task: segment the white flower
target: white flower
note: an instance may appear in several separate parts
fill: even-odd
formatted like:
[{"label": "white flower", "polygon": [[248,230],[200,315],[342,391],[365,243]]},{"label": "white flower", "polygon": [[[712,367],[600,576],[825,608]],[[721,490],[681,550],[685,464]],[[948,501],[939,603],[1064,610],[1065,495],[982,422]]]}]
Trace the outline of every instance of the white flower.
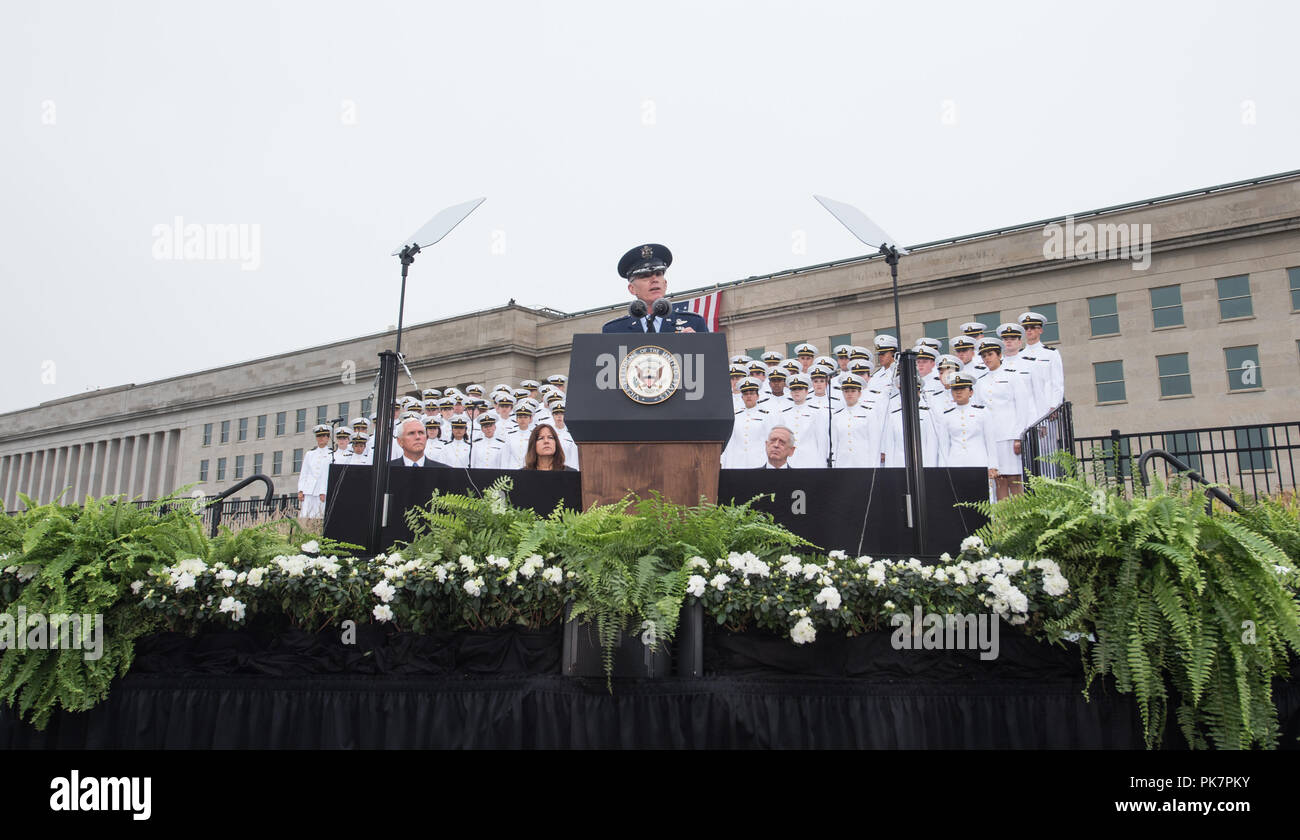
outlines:
[{"label": "white flower", "polygon": [[318,558],[310,562],[310,565],[324,573],[331,578],[337,578],[337,574],[342,565],[335,556],[329,558]]},{"label": "white flower", "polygon": [[937,582],[942,583],[947,581],[947,571],[942,567],[938,567],[933,570],[933,579]]},{"label": "white flower", "polygon": [[927,566],[922,566],[919,573],[922,579],[927,580],[932,579],[935,575],[935,571],[933,567]]},{"label": "white flower", "polygon": [[896,609],[896,606],[892,600],[888,600],[883,603],[883,608],[888,610],[892,610]]},{"label": "white flower", "polygon": [[1048,559],[1040,559],[1030,564],[1031,567],[1038,568],[1046,574],[1060,574],[1060,570],[1058,565],[1055,561]]},{"label": "white flower", "polygon": [[821,574],[822,568],[818,565],[809,563],[802,567],[802,573],[805,580],[812,580]]},{"label": "white flower", "polygon": [[536,574],[538,570],[543,568],[545,564],[544,559],[539,555],[534,554],[525,559],[518,572],[527,579],[531,579]]},{"label": "white flower", "polygon": [[885,567],[883,563],[873,563],[867,573],[867,580],[877,586],[883,586],[885,582]]},{"label": "white flower", "polygon": [[[543,580],[554,585],[559,585],[565,576],[559,566],[551,566],[542,570],[541,575]],[[569,574],[574,575],[571,571]]]},{"label": "white flower", "polygon": [[860,556],[857,560],[858,565],[864,567],[871,565],[873,561],[870,556]]},{"label": "white flower", "polygon": [[220,613],[229,613],[234,621],[238,622],[244,620],[246,604],[231,597],[225,597],[220,603],[218,608]]},{"label": "white flower", "polygon": [[216,574],[217,580],[221,581],[226,588],[233,586],[238,574],[232,570],[228,569],[224,569]]},{"label": "white flower", "polygon": [[493,555],[489,555],[486,559],[486,564],[502,569],[509,568],[510,562],[506,557],[497,557]]},{"label": "white flower", "polygon": [[472,597],[479,597],[485,584],[482,576],[465,581],[463,585],[464,590]]},{"label": "white flower", "polygon": [[946,551],[940,555],[939,560],[942,565],[947,565],[951,564],[952,558]]},{"label": "white flower", "polygon": [[785,555],[780,558],[781,570],[788,576],[793,577],[802,573],[802,566],[799,558],[792,555]]},{"label": "white flower", "polygon": [[187,572],[182,572],[174,578],[173,582],[177,593],[187,589],[193,588],[195,584],[195,576]]},{"label": "white flower", "polygon": [[240,571],[236,578],[236,582],[241,584],[245,583],[248,577],[248,573]]},{"label": "white flower", "polygon": [[378,597],[382,603],[390,603],[396,592],[396,588],[386,579],[377,583],[372,589],[372,593]]},{"label": "white flower", "polygon": [[841,597],[837,590],[832,587],[827,586],[821,590],[815,599],[816,602],[824,605],[826,609],[831,611],[839,609],[841,602]]},{"label": "white flower", "polygon": [[380,622],[387,622],[393,620],[394,615],[391,607],[385,604],[375,606],[372,612],[375,619]]},{"label": "white flower", "polygon": [[845,552],[841,550],[833,550],[828,553],[828,557],[832,559],[839,560],[844,560],[848,558]]},{"label": "white flower", "polygon": [[318,554],[321,549],[317,540],[312,540],[305,543],[301,546],[301,551],[305,554]]},{"label": "white flower", "polygon": [[133,595],[138,595],[143,587],[144,583],[143,581],[137,580],[132,583],[130,587]]},{"label": "white flower", "polygon": [[962,552],[971,551],[976,551],[982,553],[985,547],[981,538],[975,535],[971,535],[962,541],[960,548]]},{"label": "white flower", "polygon": [[791,629],[791,639],[796,644],[803,644],[815,641],[816,637],[816,631],[810,619],[806,617],[799,620]]},{"label": "white flower", "polygon": [[718,591],[722,591],[731,578],[725,574],[719,573],[708,583]]},{"label": "white flower", "polygon": [[404,569],[401,567],[388,567],[390,568],[385,568],[383,573],[386,580],[390,580],[402,577],[404,573]]},{"label": "white flower", "polygon": [[966,571],[959,567],[953,571],[953,582],[959,586],[968,584],[968,579]]},{"label": "white flower", "polygon": [[1059,574],[1045,573],[1043,577],[1043,584],[1044,592],[1051,596],[1060,596],[1066,594],[1069,589],[1068,580],[1063,576]]},{"label": "white flower", "polygon": [[249,586],[256,588],[260,587],[267,571],[266,567],[256,567],[248,572],[247,582]]},{"label": "white flower", "polygon": [[692,575],[688,580],[688,585],[686,589],[687,593],[698,598],[704,595],[706,584],[705,578],[699,575]]},{"label": "white flower", "polygon": [[399,552],[385,558],[384,561],[385,565],[393,566],[401,564],[403,559]]},{"label": "white flower", "polygon": [[697,568],[707,570],[709,569],[710,565],[707,560],[698,556],[694,556],[687,561],[688,568]]},{"label": "white flower", "polygon": [[443,583],[446,581],[448,574],[448,570],[445,565],[439,565],[434,567],[433,574],[439,583]]},{"label": "white flower", "polygon": [[1024,566],[1024,561],[1018,559],[1000,558],[1001,567],[1003,572],[1008,575],[1013,575],[1022,571]]},{"label": "white flower", "polygon": [[505,577],[506,584],[511,586],[515,585],[516,581],[517,570],[511,569]]},{"label": "white flower", "polygon": [[477,572],[478,568],[478,564],[469,555],[461,555],[458,562],[462,570],[468,574],[473,574]]}]

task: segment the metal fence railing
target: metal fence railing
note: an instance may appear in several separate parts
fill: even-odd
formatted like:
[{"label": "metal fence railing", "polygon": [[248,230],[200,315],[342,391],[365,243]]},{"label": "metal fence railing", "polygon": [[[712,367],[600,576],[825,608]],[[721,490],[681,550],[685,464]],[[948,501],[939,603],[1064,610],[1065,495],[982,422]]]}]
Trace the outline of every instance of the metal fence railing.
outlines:
[{"label": "metal fence railing", "polygon": [[1049,412],[1027,428],[1021,438],[1021,450],[1023,466],[1026,474],[1056,476],[1060,473],[1060,467],[1049,459],[1057,452],[1073,453],[1073,440],[1072,403],[1067,402]]},{"label": "metal fence railing", "polygon": [[[236,528],[267,519],[286,517],[296,518],[300,510],[300,504],[296,494],[267,497],[260,496],[243,499],[225,498],[221,500],[220,524]],[[163,504],[163,510],[199,510],[205,527],[210,530],[215,516],[217,496],[182,498]],[[148,508],[156,503],[149,500],[134,500],[126,503],[139,508]],[[7,511],[12,516],[20,511]]]},{"label": "metal fence railing", "polygon": [[[1122,485],[1127,492],[1135,490],[1134,481],[1140,481],[1135,467],[1142,453],[1155,449],[1164,450],[1189,466],[1211,483],[1232,486],[1253,497],[1270,496],[1280,492],[1296,490],[1296,461],[1300,446],[1300,421],[1125,434],[1115,429],[1107,436],[1075,438],[1074,453],[1083,474],[1101,483]],[[1162,458],[1153,464],[1165,481],[1178,471]]]}]

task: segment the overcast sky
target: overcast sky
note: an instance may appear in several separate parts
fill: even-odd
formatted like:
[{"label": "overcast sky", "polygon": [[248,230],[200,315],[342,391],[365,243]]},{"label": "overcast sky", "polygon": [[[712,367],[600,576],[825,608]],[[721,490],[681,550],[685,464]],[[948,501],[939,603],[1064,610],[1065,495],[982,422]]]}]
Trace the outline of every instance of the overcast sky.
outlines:
[{"label": "overcast sky", "polygon": [[[4,295],[2,412],[101,387],[143,382],[374,332],[396,323],[399,274],[392,248],[443,207],[482,195],[488,202],[414,266],[407,298],[407,324],[504,304],[508,299],[572,312],[628,299],[615,262],[633,244],[659,241],[674,250],[669,292],[857,255],[863,250],[810,196],[816,192],[858,205],[905,245],[1299,168],[1300,92],[1294,55],[1300,13],[1288,3],[878,4],[857,2],[525,3],[202,2],[22,3],[7,5],[0,43],[0,274]],[[178,216],[187,224],[246,225],[252,259],[166,259],[165,241]]]}]

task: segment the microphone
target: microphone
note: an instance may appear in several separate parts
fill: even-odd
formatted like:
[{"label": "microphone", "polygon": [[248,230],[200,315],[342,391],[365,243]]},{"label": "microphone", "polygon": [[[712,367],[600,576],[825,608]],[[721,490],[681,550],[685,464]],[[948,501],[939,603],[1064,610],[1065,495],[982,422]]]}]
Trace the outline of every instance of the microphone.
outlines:
[{"label": "microphone", "polygon": [[654,316],[662,318],[667,318],[671,312],[671,307],[666,298],[661,297],[654,302],[653,307],[653,312]]},{"label": "microphone", "polygon": [[639,319],[645,317],[648,311],[645,303],[639,299],[635,299],[629,306],[629,314],[633,317]]}]

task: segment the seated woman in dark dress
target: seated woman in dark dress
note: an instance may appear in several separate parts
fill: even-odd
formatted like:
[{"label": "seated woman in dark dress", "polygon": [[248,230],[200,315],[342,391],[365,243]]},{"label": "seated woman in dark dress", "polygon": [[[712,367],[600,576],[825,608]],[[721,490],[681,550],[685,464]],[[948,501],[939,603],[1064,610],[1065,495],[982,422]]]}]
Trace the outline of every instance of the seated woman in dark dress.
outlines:
[{"label": "seated woman in dark dress", "polygon": [[534,427],[528,443],[523,469],[545,471],[577,471],[570,467],[566,467],[564,461],[564,452],[554,428],[549,423],[541,423]]}]

